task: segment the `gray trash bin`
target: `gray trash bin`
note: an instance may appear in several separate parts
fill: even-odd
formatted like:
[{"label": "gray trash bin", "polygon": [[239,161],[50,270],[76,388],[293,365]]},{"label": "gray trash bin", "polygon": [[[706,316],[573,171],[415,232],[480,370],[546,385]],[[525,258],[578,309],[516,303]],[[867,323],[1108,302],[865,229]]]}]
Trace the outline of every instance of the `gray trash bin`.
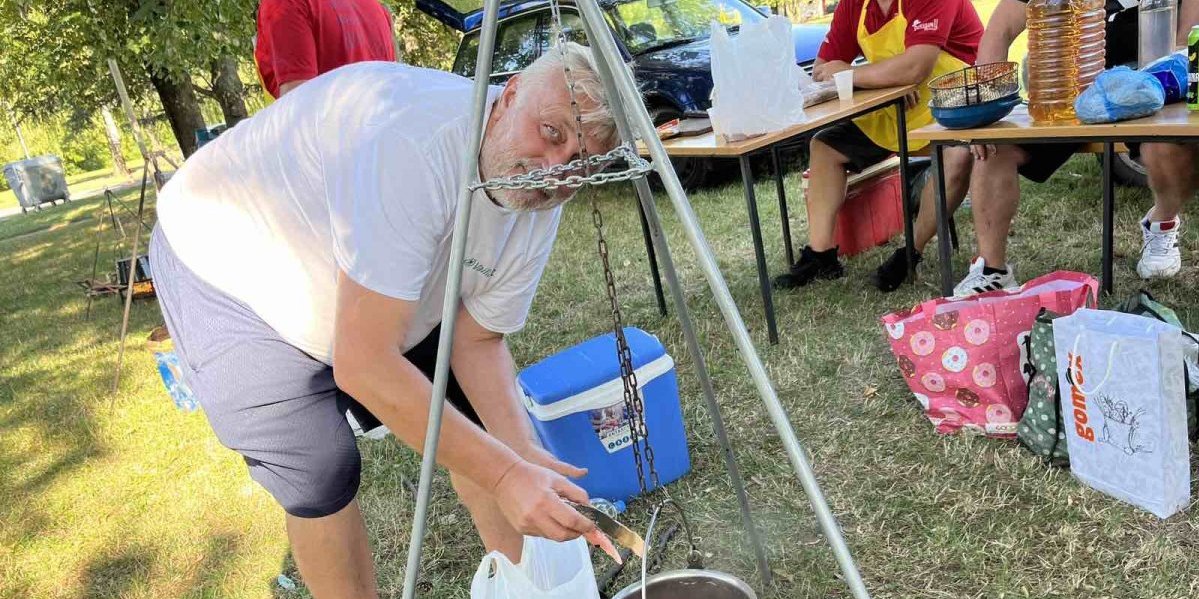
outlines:
[{"label": "gray trash bin", "polygon": [[23,213],[30,208],[40,208],[41,204],[60,200],[69,201],[70,197],[61,160],[57,156],[46,155],[8,163],[3,168],[4,176],[16,197]]}]

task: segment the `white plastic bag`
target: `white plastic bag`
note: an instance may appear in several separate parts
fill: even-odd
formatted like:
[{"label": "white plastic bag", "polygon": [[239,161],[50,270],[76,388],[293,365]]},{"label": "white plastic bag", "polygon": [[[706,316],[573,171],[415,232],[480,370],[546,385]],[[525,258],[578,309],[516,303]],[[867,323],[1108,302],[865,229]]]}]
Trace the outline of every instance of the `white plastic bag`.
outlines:
[{"label": "white plastic bag", "polygon": [[525,536],[520,564],[514,564],[499,551],[492,552],[484,557],[473,579],[471,587],[471,599],[599,599],[598,589],[587,543],[581,538],[562,543],[536,537]]},{"label": "white plastic bag", "polygon": [[1180,329],[1167,323],[1136,315],[1100,310],[1083,309],[1053,322],[1062,412],[1072,473],[1087,485],[1167,519],[1190,503],[1190,476],[1185,392],[1184,357],[1187,349]]},{"label": "white plastic bag", "polygon": [[711,40],[711,64],[713,80],[712,106],[708,111],[714,131],[732,141],[779,130],[805,121],[803,87],[810,79],[796,63],[790,22],[784,17],[776,15],[762,21],[742,24],[738,35],[731,37],[723,25],[713,21]]}]

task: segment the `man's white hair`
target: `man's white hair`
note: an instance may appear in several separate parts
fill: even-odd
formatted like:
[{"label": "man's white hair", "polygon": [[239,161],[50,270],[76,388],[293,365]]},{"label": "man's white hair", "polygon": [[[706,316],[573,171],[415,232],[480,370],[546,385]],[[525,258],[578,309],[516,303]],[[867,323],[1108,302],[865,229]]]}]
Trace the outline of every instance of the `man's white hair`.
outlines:
[{"label": "man's white hair", "polygon": [[564,65],[569,69],[580,111],[581,120],[585,130],[590,132],[604,144],[606,150],[617,145],[620,141],[614,120],[611,114],[605,90],[599,75],[590,50],[586,47],[574,42],[567,42],[561,48],[556,44],[526,68],[522,76],[527,81],[558,81],[548,77],[564,73]]}]

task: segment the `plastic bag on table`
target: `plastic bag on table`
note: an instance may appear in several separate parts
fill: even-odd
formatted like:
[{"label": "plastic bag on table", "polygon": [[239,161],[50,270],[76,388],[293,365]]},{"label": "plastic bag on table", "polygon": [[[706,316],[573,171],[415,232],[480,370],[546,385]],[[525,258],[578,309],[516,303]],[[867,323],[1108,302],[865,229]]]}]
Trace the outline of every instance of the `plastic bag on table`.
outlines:
[{"label": "plastic bag on table", "polygon": [[739,35],[731,36],[723,25],[713,21],[711,40],[711,66],[713,79],[712,106],[708,111],[715,132],[732,141],[783,129],[805,121],[804,100],[801,88],[807,76],[796,63],[790,22],[784,17],[775,15],[763,21],[742,24]]},{"label": "plastic bag on table", "polygon": [[1165,102],[1165,91],[1160,81],[1154,75],[1120,66],[1100,73],[1092,85],[1082,92],[1075,101],[1076,116],[1081,122],[1089,124],[1109,123],[1149,116],[1161,110]]},{"label": "plastic bag on table", "polygon": [[520,563],[515,565],[499,551],[492,552],[484,557],[472,581],[470,599],[600,599],[587,542],[581,538],[562,543],[536,537],[525,536]]},{"label": "plastic bag on table", "polygon": [[1185,50],[1170,54],[1154,61],[1140,70],[1154,76],[1162,84],[1165,94],[1165,103],[1168,104],[1185,100],[1188,82],[1188,63]]},{"label": "plastic bag on table", "polygon": [[809,77],[809,84],[801,86],[805,108],[828,101],[838,97],[835,81],[831,80],[820,82],[810,81]]}]

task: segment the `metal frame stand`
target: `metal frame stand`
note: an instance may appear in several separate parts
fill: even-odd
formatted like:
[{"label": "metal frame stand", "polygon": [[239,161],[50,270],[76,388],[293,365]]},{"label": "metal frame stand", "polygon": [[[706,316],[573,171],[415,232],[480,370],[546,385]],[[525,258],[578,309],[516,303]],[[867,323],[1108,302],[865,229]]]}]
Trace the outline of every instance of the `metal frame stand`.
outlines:
[{"label": "metal frame stand", "polygon": [[[148,172],[153,168],[152,175],[156,193],[161,191],[162,175],[158,162],[159,153],[149,153],[142,138],[140,129],[119,68],[116,61],[110,58],[108,64],[119,97],[131,126],[131,130],[143,158],[143,168]],[[141,228],[134,229],[131,252],[129,283],[127,289],[120,332],[119,348],[112,389],[114,397],[110,402],[110,408],[119,386],[126,344],[133,293],[133,282],[135,278]],[[136,214],[138,221],[142,221],[145,204],[146,181],[144,176]]]},{"label": "metal frame stand", "polygon": [[[596,0],[580,0],[577,4],[594,51],[594,57],[623,140],[628,144],[635,131],[649,149],[655,168],[664,185],[729,330],[814,511],[819,524],[836,557],[843,577],[856,599],[868,599],[868,594],[835,517],[829,508],[802,447],[775,392],[675,172],[651,122],[630,72],[621,59]],[[482,139],[484,112],[496,30],[499,0],[486,0],[474,83],[473,130],[467,154],[455,224],[431,402],[404,585],[403,599],[415,597],[444,403],[461,282],[467,228],[471,210],[470,198]],[[720,414],[686,306],[685,299],[660,223],[660,219],[643,178],[636,181],[638,195],[654,244],[662,259],[665,273],[713,420],[749,531],[753,538],[764,583],[769,583],[769,569],[748,510],[748,502]],[[622,107],[636,107],[627,113]]]}]

